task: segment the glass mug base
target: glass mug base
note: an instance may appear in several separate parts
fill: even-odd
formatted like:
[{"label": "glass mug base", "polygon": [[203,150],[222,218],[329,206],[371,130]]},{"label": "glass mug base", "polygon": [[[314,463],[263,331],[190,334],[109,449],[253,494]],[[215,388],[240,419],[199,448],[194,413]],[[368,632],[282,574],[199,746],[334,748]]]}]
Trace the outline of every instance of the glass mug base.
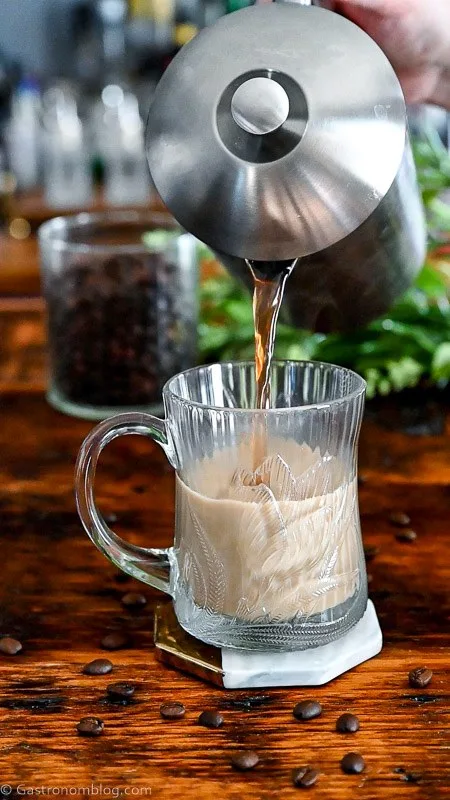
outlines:
[{"label": "glass mug base", "polygon": [[[163,389],[165,421],[146,413],[130,412],[103,421],[88,435],[79,453],[76,470],[77,509],[86,532],[97,547],[120,569],[173,597],[176,616],[183,629],[201,641],[220,647],[266,651],[293,651],[319,647],[343,637],[363,616],[367,605],[367,579],[360,529],[356,474],[357,443],[363,410],[365,383],[358,375],[344,368],[314,362],[274,362],[271,377],[272,407],[265,410],[255,409],[256,395],[254,362],[217,364],[191,369],[172,378]],[[174,546],[167,549],[137,547],[124,541],[107,526],[95,504],[94,485],[97,462],[104,447],[117,437],[132,434],[146,436],[160,445],[176,471],[176,513]]]},{"label": "glass mug base", "polygon": [[[115,415],[130,412],[130,407],[114,406],[97,406],[75,402],[70,400],[53,385],[51,385],[46,395],[48,403],[56,410],[72,417],[92,421],[98,421],[106,419]],[[152,414],[159,417],[164,415],[164,410],[162,402],[150,404],[144,406],[133,406],[133,411]]]},{"label": "glass mug base", "polygon": [[353,596],[343,603],[320,614],[314,614],[305,619],[302,617],[284,621],[261,620],[252,622],[216,613],[206,608],[202,608],[196,605],[186,588],[178,585],[174,600],[175,613],[179,623],[186,632],[209,645],[226,648],[268,652],[273,651],[280,652],[299,651],[323,646],[339,639],[355,626],[364,615],[367,605],[367,589],[363,585]]}]

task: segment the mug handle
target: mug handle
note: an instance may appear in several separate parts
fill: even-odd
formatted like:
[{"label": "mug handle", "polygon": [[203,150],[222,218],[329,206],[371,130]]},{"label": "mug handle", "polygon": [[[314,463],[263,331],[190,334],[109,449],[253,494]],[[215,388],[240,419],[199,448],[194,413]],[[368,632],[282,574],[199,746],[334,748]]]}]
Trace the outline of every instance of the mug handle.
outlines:
[{"label": "mug handle", "polygon": [[75,492],[78,512],[85,531],[100,551],[119,568],[134,577],[170,595],[170,569],[172,548],[161,549],[140,547],[126,542],[109,528],[96,505],[94,491],[95,474],[99,457],[105,446],[122,435],[139,435],[147,437],[158,443],[164,450],[171,464],[175,467],[175,456],[167,436],[166,422],[149,414],[137,412],[130,412],[115,416],[100,423],[89,433],[82,445],[77,459],[75,477]]}]

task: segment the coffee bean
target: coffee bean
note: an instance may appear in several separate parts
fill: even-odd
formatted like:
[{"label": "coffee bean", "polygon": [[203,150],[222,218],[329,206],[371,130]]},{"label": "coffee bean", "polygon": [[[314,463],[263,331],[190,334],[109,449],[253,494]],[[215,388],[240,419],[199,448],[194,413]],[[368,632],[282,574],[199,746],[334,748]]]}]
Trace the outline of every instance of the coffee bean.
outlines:
[{"label": "coffee bean", "polygon": [[219,712],[213,711],[203,711],[200,715],[198,719],[198,723],[203,726],[209,728],[218,728],[222,726],[224,721],[223,716]]},{"label": "coffee bean", "polygon": [[396,532],[395,537],[398,541],[407,542],[413,542],[417,539],[417,535],[415,531],[411,529],[407,528],[407,529],[400,530]]},{"label": "coffee bean", "polygon": [[432,679],[433,675],[432,671],[425,667],[420,667],[413,670],[409,672],[409,685],[414,688],[426,688],[430,683]]},{"label": "coffee bean", "polygon": [[98,658],[88,663],[83,667],[82,672],[85,674],[98,676],[107,674],[111,672],[113,668],[113,664],[108,659]]},{"label": "coffee bean", "polygon": [[123,596],[121,600],[122,603],[126,608],[135,609],[145,606],[147,602],[147,598],[142,593],[136,592],[129,592]]},{"label": "coffee bean", "polygon": [[292,781],[295,787],[302,788],[309,788],[313,786],[317,781],[319,776],[319,772],[315,769],[309,766],[305,766],[293,770],[292,775]]},{"label": "coffee bean", "polygon": [[365,545],[364,548],[364,552],[365,558],[367,562],[371,561],[379,554],[380,550],[379,548],[375,546]]},{"label": "coffee bean", "polygon": [[181,703],[173,701],[175,702],[167,702],[163,703],[160,707],[160,712],[161,716],[165,719],[170,720],[180,719],[184,717],[185,713],[185,706]]},{"label": "coffee bean", "polygon": [[259,761],[259,757],[257,753],[251,750],[242,750],[236,752],[232,755],[231,760],[232,766],[236,769],[240,771],[247,771],[253,769],[257,765]]},{"label": "coffee bean", "polygon": [[358,718],[354,715],[349,713],[343,713],[338,719],[336,723],[336,730],[341,733],[354,733],[359,730],[359,722]]},{"label": "coffee bean", "polygon": [[94,717],[85,717],[80,720],[76,727],[78,732],[82,736],[97,736],[101,735],[104,729],[104,724],[102,720],[98,718]]},{"label": "coffee bean", "polygon": [[322,711],[322,707],[320,703],[316,701],[310,700],[306,700],[300,702],[294,707],[293,712],[294,717],[298,720],[307,721],[315,718],[321,715]]},{"label": "coffee bean", "polygon": [[358,483],[361,487],[362,486],[367,483],[368,479],[368,474],[364,472],[362,472],[358,474]]},{"label": "coffee bean", "polygon": [[406,527],[410,525],[411,521],[410,517],[404,512],[400,511],[393,511],[389,516],[389,521],[394,525],[398,527]]},{"label": "coffee bean", "polygon": [[122,649],[129,645],[129,638],[126,634],[119,631],[115,631],[105,635],[101,641],[101,648],[112,651]]},{"label": "coffee bean", "polygon": [[341,761],[341,767],[342,771],[348,774],[359,774],[364,770],[365,766],[365,762],[362,756],[358,753],[350,752],[343,757]]},{"label": "coffee bean", "polygon": [[4,654],[13,656],[18,654],[22,650],[22,646],[21,642],[9,636],[5,636],[0,639],[0,652]]},{"label": "coffee bean", "polygon": [[118,699],[127,699],[131,697],[134,693],[136,688],[136,684],[125,682],[115,682],[117,683],[108,684],[106,688],[107,694],[111,697]]}]

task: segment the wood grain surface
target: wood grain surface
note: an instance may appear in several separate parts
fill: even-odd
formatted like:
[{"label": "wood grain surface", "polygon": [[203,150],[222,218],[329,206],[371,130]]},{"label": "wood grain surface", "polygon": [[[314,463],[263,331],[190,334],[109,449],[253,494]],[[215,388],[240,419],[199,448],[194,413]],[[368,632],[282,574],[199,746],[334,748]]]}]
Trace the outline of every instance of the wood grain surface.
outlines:
[{"label": "wood grain surface", "polygon": [[[162,596],[130,579],[120,583],[116,569],[101,556],[81,530],[73,500],[74,459],[90,424],[62,416],[48,407],[32,369],[28,380],[36,389],[28,392],[26,377],[19,381],[11,363],[26,363],[31,347],[39,363],[39,347],[21,337],[9,338],[10,358],[0,371],[0,501],[1,533],[0,632],[21,640],[24,650],[15,657],[0,654],[0,782],[11,787],[10,797],[30,796],[32,787],[65,796],[127,797],[251,800],[293,798],[303,791],[292,786],[291,770],[309,763],[321,772],[317,785],[308,792],[318,800],[438,799],[450,796],[450,527],[450,427],[441,408],[433,406],[435,435],[405,435],[387,410],[366,418],[361,439],[361,471],[365,478],[360,495],[364,541],[379,548],[379,554],[369,563],[370,589],[385,637],[382,654],[322,688],[228,692],[158,664],[152,641],[152,609]],[[117,515],[116,529],[137,543],[165,546],[172,541],[174,476],[159,448],[133,436],[114,443],[105,451],[96,487],[102,511]],[[388,516],[392,509],[407,511],[419,538],[413,543],[398,542]],[[137,682],[135,697],[128,706],[117,705],[105,699],[105,686],[113,680]],[[252,747],[261,757],[254,771],[241,775],[229,765],[232,751]],[[293,704],[305,698],[321,700],[323,716],[306,724],[294,721]],[[109,654],[99,647],[105,632],[126,630],[131,636],[131,647]],[[77,736],[75,724],[85,715],[101,717],[105,724],[103,736],[90,739]],[[368,766],[360,776],[343,775],[338,762],[349,750],[362,753]],[[407,684],[408,671],[426,665],[435,673],[427,690],[413,690]],[[84,663],[106,655],[115,665],[111,675],[97,677],[81,674]],[[360,716],[360,732],[346,736],[335,732],[336,717],[347,710]],[[170,722],[160,718],[159,705],[170,699],[186,704],[186,718]],[[203,709],[223,709],[223,728],[211,731],[196,724]],[[130,589],[142,589],[149,602],[135,613],[122,607],[121,596]],[[245,711],[236,701],[263,695],[267,699]],[[27,324],[23,311],[6,328],[11,332]],[[423,432],[412,410],[407,427],[415,434]]]},{"label": "wood grain surface", "polygon": [[31,237],[24,241],[15,239],[3,231],[0,235],[0,296],[37,296],[40,291],[40,279],[38,263],[38,247],[36,238]]}]

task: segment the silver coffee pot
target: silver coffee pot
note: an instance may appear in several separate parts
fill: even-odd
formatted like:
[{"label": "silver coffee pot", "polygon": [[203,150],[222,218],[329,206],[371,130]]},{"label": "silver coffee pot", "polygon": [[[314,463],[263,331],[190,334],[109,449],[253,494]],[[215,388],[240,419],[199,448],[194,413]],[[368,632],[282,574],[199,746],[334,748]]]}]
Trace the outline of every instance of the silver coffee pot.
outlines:
[{"label": "silver coffee pot", "polygon": [[255,6],[225,16],[183,48],[167,69],[155,92],[148,119],[147,150],[151,174],[159,194],[180,224],[214,250],[222,262],[250,285],[249,261],[266,272],[282,270],[296,261],[287,285],[285,305],[292,321],[302,327],[326,331],[352,328],[380,315],[410,285],[423,262],[425,251],[425,225],[408,136],[405,102],[398,79],[384,54],[369,36],[347,19],[326,9],[307,4],[287,2]]}]

